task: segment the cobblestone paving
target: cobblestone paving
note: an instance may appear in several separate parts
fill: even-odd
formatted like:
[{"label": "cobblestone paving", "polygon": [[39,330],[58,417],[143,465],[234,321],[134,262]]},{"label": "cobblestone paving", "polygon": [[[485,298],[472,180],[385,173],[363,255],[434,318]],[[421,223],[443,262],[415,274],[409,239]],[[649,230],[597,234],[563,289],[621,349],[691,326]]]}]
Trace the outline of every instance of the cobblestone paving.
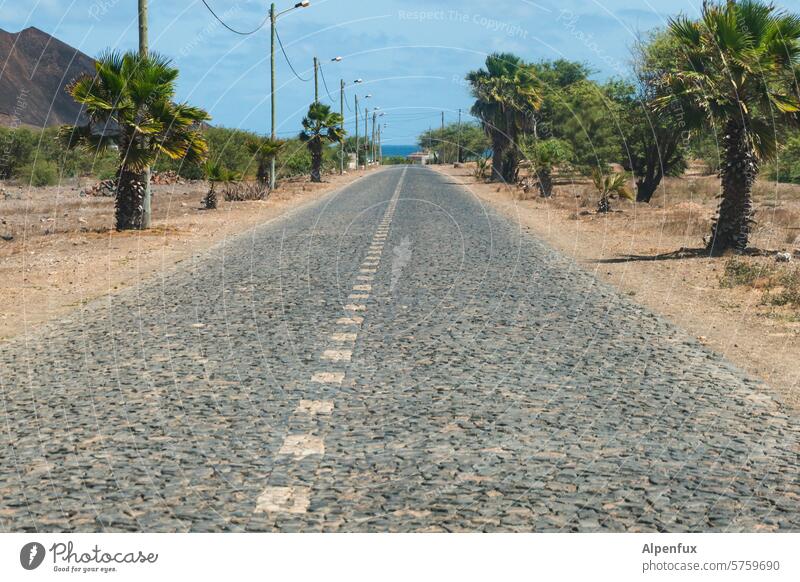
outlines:
[{"label": "cobblestone paving", "polygon": [[215,248],[210,254],[135,289],[101,301],[0,348],[1,418],[0,529],[7,531],[800,531],[799,422],[768,395],[769,391],[665,322],[631,303],[431,170],[392,168],[367,177],[309,207]]}]

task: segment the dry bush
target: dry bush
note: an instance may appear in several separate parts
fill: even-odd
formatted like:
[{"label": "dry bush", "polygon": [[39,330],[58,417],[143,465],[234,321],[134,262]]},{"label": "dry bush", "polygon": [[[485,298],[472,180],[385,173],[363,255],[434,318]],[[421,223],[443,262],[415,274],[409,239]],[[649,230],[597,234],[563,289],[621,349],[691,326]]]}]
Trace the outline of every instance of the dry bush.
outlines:
[{"label": "dry bush", "polygon": [[663,218],[660,222],[656,222],[654,226],[663,234],[681,236],[701,236],[706,234],[710,231],[711,225],[711,219],[707,214],[704,207],[690,203],[682,203],[673,207],[667,209],[662,213]]},{"label": "dry bush", "polygon": [[726,262],[724,271],[720,279],[720,287],[729,288],[744,286],[763,291],[761,304],[779,307],[800,308],[800,267],[792,266],[785,267],[752,260],[733,258]]},{"label": "dry bush", "polygon": [[240,201],[265,200],[269,194],[269,190],[267,186],[257,182],[232,182],[224,185],[222,191],[224,200],[231,202]]}]

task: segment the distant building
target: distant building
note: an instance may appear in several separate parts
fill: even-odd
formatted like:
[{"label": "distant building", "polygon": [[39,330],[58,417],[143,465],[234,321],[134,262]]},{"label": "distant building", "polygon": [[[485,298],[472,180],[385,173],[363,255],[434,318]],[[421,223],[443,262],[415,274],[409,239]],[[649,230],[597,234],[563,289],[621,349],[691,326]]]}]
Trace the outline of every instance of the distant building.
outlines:
[{"label": "distant building", "polygon": [[406,156],[407,158],[412,164],[425,165],[429,164],[433,156],[431,153],[419,151],[410,154]]}]

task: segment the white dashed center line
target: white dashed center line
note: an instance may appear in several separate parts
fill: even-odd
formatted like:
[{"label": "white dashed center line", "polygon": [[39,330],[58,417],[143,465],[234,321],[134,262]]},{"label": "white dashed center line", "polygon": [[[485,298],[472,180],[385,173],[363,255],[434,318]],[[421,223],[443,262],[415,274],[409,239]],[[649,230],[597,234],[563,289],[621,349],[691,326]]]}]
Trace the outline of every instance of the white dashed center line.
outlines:
[{"label": "white dashed center line", "polygon": [[[308,486],[268,486],[256,500],[255,513],[278,513],[299,514],[306,513],[310,505],[311,490]],[[400,194],[407,170],[403,169],[383,217],[372,238],[365,258],[355,278],[359,281],[373,281],[381,261],[381,256]],[[309,456],[323,456],[325,452],[324,438],[318,434],[287,434],[277,454],[287,455],[299,460]],[[359,330],[365,318],[351,312],[366,312],[367,306],[362,303],[347,303],[342,307],[350,315],[336,319],[336,324],[343,329],[331,334],[329,340],[337,344],[356,344]],[[293,414],[299,418],[312,419],[331,416],[334,410],[334,402],[330,400],[316,400],[304,399],[299,401]],[[325,349],[319,359],[327,365],[352,361],[353,349]],[[312,373],[311,382],[321,384],[342,385],[346,372],[323,370]],[[349,301],[367,301],[373,285],[365,283],[352,285],[352,291],[348,296]],[[317,425],[316,433],[324,425]]]}]

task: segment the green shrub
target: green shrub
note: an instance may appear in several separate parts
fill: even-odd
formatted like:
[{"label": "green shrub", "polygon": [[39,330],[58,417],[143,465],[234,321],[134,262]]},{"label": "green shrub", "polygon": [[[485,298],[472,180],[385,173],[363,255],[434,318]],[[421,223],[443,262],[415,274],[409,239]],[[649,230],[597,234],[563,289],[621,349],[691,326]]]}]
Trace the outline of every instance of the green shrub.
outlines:
[{"label": "green shrub", "polygon": [[35,163],[22,166],[16,172],[15,177],[22,182],[37,187],[49,186],[57,184],[59,179],[59,168],[54,162],[46,160],[37,160]]}]

